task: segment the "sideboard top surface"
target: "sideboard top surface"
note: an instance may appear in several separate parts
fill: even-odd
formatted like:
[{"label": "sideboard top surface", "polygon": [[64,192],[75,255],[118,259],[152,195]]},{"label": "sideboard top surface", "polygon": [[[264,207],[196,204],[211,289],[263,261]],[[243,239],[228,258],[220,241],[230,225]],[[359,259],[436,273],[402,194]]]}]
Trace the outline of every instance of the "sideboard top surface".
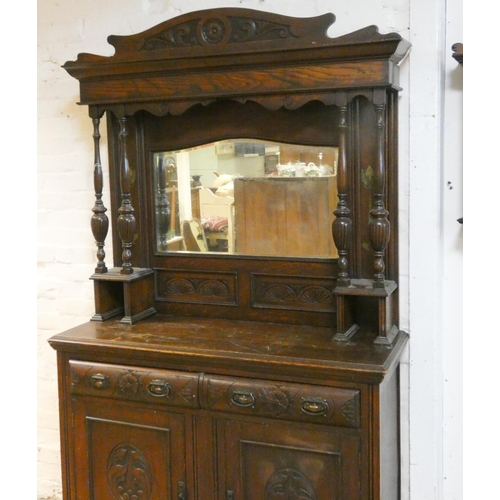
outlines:
[{"label": "sideboard top surface", "polygon": [[351,341],[343,343],[332,341],[333,332],[330,328],[306,326],[162,316],[157,315],[140,323],[129,325],[115,321],[99,322],[91,321],[54,336],[49,341],[54,349],[70,353],[74,357],[98,356],[103,360],[112,360],[119,357],[123,363],[144,363],[160,367],[176,365],[180,368],[224,373],[235,368],[245,374],[262,372],[285,375],[290,374],[325,378],[332,377],[378,384],[397,364],[409,336],[404,332],[400,332],[392,348],[373,345],[374,332],[361,331]]}]

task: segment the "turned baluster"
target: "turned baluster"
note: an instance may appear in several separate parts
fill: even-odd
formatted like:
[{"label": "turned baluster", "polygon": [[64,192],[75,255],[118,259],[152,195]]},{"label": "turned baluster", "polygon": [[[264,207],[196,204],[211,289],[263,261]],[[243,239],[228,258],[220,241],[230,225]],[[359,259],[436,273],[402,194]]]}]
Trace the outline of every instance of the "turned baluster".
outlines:
[{"label": "turned baluster", "polygon": [[128,159],[126,143],[127,135],[127,117],[119,117],[120,130],[119,134],[120,144],[120,163],[121,169],[120,173],[121,191],[121,205],[118,211],[119,215],[117,222],[118,233],[122,242],[122,265],[121,274],[133,274],[133,269],[131,260],[132,256],[131,248],[136,229],[136,221],[134,215],[134,210],[131,201],[131,174]]},{"label": "turned baluster", "polygon": [[108,232],[109,224],[108,218],[106,214],[107,209],[105,207],[102,200],[103,182],[103,175],[100,154],[100,135],[99,131],[100,117],[92,117],[94,129],[93,135],[94,145],[94,178],[95,204],[92,210],[94,214],[91,219],[91,229],[97,245],[97,257],[98,261],[95,270],[96,273],[105,274],[108,270],[104,261],[105,257],[104,244]]},{"label": "turned baluster", "polygon": [[374,171],[374,187],[372,208],[370,212],[369,231],[370,242],[374,253],[374,265],[373,288],[385,288],[385,275],[384,277],[385,265],[384,259],[386,250],[390,237],[390,223],[388,219],[388,212],[384,206],[385,184],[385,178],[386,174],[385,169],[384,139],[385,131],[385,103],[375,103],[376,121],[376,144],[377,150]]},{"label": "turned baluster", "polygon": [[347,123],[347,106],[340,106],[339,139],[339,152],[337,178],[338,202],[336,209],[334,211],[335,218],[332,225],[332,232],[339,256],[338,261],[338,266],[339,270],[337,278],[337,286],[350,286],[350,280],[348,270],[348,247],[351,239],[352,229],[352,221],[350,218],[350,211],[347,204],[348,187],[347,158],[346,145]]}]

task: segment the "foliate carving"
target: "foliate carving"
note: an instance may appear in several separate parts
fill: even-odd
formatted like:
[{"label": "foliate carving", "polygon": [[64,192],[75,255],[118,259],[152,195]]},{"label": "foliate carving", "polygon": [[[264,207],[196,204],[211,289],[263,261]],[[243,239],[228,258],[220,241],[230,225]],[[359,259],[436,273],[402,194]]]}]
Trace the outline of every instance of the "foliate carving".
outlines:
[{"label": "foliate carving", "polygon": [[230,18],[232,27],[232,33],[231,42],[246,42],[260,40],[266,40],[281,39],[296,38],[291,32],[290,25],[271,22],[262,20],[245,18]]},{"label": "foliate carving", "polygon": [[108,472],[108,483],[113,495],[116,500],[129,500],[133,499],[142,500],[146,500],[150,498],[152,487],[152,475],[150,466],[143,453],[136,447],[128,443],[121,443],[112,450],[108,458],[107,470]]},{"label": "foliate carving", "polygon": [[284,285],[280,284],[271,284],[264,289],[264,301],[273,302],[296,302],[327,305],[331,305],[333,298],[332,289],[328,287],[316,286]]},{"label": "foliate carving", "polygon": [[265,500],[317,500],[317,495],[311,483],[305,475],[297,469],[289,467],[279,469],[272,474],[267,483],[265,493]]},{"label": "foliate carving", "polygon": [[191,47],[241,43],[265,40],[296,38],[292,33],[289,25],[259,19],[234,16],[221,16],[217,17],[201,18],[191,20],[178,24],[145,39],[141,50],[157,50],[169,48]]},{"label": "foliate carving", "polygon": [[170,295],[186,295],[199,294],[205,296],[224,298],[228,297],[229,293],[228,287],[223,281],[210,279],[206,280],[194,279],[190,280],[183,278],[175,278],[168,281],[166,285],[166,289]]},{"label": "foliate carving", "polygon": [[303,283],[288,283],[272,282],[270,283],[263,279],[258,279],[256,285],[256,303],[262,306],[277,306],[301,309],[310,309],[330,311],[334,311],[334,297],[333,293],[334,287],[334,283],[326,285]]}]

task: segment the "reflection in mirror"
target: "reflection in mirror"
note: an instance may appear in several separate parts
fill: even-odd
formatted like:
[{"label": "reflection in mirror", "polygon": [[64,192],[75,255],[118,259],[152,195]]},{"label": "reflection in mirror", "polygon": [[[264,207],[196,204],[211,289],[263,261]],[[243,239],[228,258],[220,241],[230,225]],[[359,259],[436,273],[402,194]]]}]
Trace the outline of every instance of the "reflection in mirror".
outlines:
[{"label": "reflection in mirror", "polygon": [[283,144],[251,139],[233,139],[208,144],[179,151],[153,153],[153,177],[155,196],[156,251],[160,253],[186,251],[211,252],[258,256],[339,257],[330,232],[337,201],[336,174],[339,148]]}]

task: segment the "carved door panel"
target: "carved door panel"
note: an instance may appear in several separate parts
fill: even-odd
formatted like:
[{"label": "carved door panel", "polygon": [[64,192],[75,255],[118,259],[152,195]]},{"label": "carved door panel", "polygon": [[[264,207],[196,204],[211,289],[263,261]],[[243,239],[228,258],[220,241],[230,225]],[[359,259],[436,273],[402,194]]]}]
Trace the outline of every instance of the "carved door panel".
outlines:
[{"label": "carved door panel", "polygon": [[156,500],[185,499],[192,483],[188,476],[191,472],[186,470],[187,454],[192,453],[186,445],[186,434],[191,430],[184,415],[143,406],[120,403],[102,398],[74,398],[73,402],[74,418],[74,433],[77,469],[75,472],[74,490],[72,497],[76,500],[84,499],[99,500]]},{"label": "carved door panel", "polygon": [[221,498],[228,500],[355,500],[361,498],[361,479],[359,467],[360,453],[360,437],[350,433],[342,434],[328,427],[315,427],[291,423],[279,423],[263,419],[262,423],[230,421],[219,422],[219,430],[224,442],[218,444],[223,447],[220,462],[224,464],[225,474],[225,483],[219,494]]}]

